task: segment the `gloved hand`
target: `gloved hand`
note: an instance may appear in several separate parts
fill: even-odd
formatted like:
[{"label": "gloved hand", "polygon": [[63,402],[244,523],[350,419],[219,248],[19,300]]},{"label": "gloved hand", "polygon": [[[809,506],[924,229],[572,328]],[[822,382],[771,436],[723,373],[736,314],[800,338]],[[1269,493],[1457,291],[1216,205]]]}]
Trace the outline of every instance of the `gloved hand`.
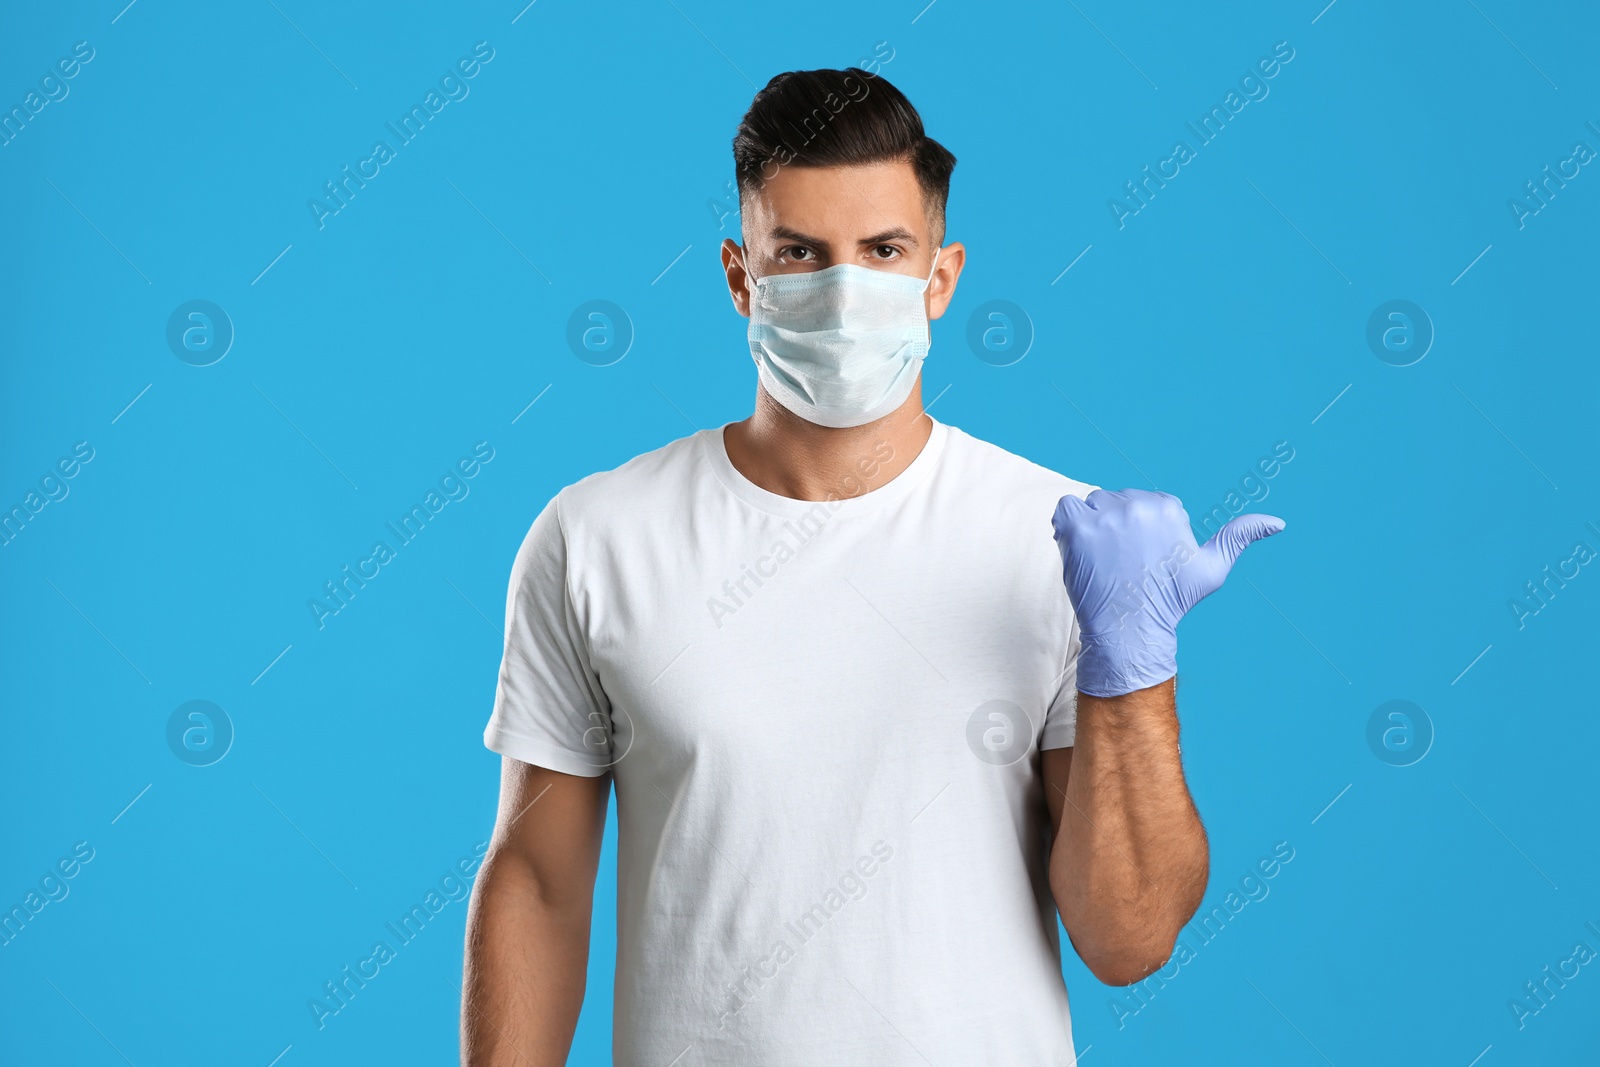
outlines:
[{"label": "gloved hand", "polygon": [[1052,522],[1063,561],[1064,582],[1080,624],[1082,647],[1077,668],[1077,689],[1094,696],[1118,696],[1160,683],[1176,675],[1176,628],[1180,619],[1202,599],[1218,589],[1246,545],[1284,529],[1282,519],[1262,514],[1243,514],[1229,521],[1203,547],[1197,545],[1181,502],[1170,494],[1133,489],[1118,492],[1096,489],[1082,499],[1069,495],[1060,498]]}]

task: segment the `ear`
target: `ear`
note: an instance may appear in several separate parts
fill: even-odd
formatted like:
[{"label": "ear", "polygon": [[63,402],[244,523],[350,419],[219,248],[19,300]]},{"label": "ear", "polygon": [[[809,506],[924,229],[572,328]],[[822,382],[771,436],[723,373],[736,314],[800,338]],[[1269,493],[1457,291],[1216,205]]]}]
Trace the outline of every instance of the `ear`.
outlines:
[{"label": "ear", "polygon": [[929,320],[941,318],[953,298],[959,277],[964,266],[965,250],[961,243],[953,242],[939,250],[940,259],[926,293]]},{"label": "ear", "polygon": [[748,318],[750,313],[749,301],[750,297],[746,272],[741,257],[741,247],[733,239],[729,238],[723,241],[721,248],[721,260],[733,304],[740,315]]}]

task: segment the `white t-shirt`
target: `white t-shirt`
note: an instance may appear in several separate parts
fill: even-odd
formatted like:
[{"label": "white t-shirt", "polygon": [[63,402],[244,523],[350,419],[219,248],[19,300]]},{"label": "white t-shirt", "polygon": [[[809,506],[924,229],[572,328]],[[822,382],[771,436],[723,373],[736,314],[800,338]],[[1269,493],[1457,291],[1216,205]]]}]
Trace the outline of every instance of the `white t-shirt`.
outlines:
[{"label": "white t-shirt", "polygon": [[[729,462],[720,428],[700,431],[562,489],[540,514],[520,548],[510,580],[503,665],[484,743],[495,752],[572,775],[614,774],[619,830],[614,1062],[625,1067],[1008,1064],[1053,1067],[1075,1063],[1052,896],[1047,883],[1048,820],[1038,752],[1074,743],[1078,634],[1049,520],[1060,497],[1093,489],[935,420],[927,443],[902,473],[869,493],[813,503],[755,486]],[[893,456],[886,440],[860,458],[865,471]]]}]

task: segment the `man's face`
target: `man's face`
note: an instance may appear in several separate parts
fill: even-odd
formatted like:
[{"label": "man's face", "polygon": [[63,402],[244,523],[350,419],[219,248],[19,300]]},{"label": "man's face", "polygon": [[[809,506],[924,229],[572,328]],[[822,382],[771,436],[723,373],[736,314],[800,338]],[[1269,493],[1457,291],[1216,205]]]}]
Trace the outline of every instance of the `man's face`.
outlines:
[{"label": "man's face", "polygon": [[[736,243],[730,238],[723,243],[722,258],[733,301],[740,314],[747,317],[755,280],[769,275],[809,272],[847,263],[926,279],[939,252],[915,172],[907,161],[846,167],[784,167],[757,191],[746,193],[741,221],[748,267],[754,278],[747,277]],[[955,242],[943,250],[940,265],[924,297],[929,319],[938,319],[949,304],[964,261],[964,247]]]}]

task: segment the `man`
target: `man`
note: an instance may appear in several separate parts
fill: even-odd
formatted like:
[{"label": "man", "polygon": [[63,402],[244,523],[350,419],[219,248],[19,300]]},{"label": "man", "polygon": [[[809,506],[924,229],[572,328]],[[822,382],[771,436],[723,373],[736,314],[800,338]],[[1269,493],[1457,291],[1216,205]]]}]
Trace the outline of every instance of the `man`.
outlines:
[{"label": "man", "polygon": [[724,242],[721,261],[759,373],[752,416],[691,435],[564,488],[538,515],[518,554],[509,586],[505,652],[485,743],[504,757],[498,823],[470,904],[462,1056],[471,1065],[563,1064],[583,1000],[593,893],[610,785],[615,784],[619,833],[614,1062],[629,1067],[852,1064],[1061,1065],[1076,1062],[1056,932],[1057,910],[1077,952],[1104,983],[1130,984],[1163,964],[1207,885],[1207,840],[1183,779],[1174,702],[1175,628],[1184,611],[1217,587],[1246,543],[1283,527],[1268,516],[1242,516],[1198,550],[1181,506],[1163,493],[1097,491],[939,422],[921,408],[920,365],[965,263],[963,246],[943,243],[952,154],[925,136],[919,114],[893,86],[856,68],[784,73],[758,93],[734,140],[745,243]]}]

